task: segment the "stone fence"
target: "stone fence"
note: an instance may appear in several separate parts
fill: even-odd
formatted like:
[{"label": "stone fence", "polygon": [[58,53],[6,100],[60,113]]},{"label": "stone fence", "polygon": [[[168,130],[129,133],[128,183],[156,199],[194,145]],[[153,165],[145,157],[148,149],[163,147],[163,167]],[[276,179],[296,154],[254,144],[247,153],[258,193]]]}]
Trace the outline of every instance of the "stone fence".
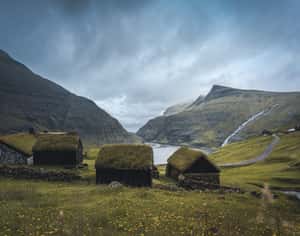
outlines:
[{"label": "stone fence", "polygon": [[34,179],[39,180],[56,181],[60,181],[69,182],[82,179],[81,178],[81,176],[77,175],[74,173],[63,171],[46,170],[42,168],[35,168],[23,166],[14,166],[0,165],[0,176],[13,178],[18,179]]},{"label": "stone fence", "polygon": [[222,186],[220,185],[219,174],[209,173],[205,173],[207,174],[188,174],[180,175],[178,178],[178,186],[183,188],[187,190],[218,190],[228,192],[244,192],[240,189],[226,186]]}]

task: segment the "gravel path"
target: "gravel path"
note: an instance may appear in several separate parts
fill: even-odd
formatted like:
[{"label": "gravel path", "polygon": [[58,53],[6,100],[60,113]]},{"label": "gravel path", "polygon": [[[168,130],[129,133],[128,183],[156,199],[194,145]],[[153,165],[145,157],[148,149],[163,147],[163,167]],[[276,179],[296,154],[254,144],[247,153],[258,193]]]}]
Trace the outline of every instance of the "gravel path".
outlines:
[{"label": "gravel path", "polygon": [[271,153],[276,145],[279,143],[280,139],[277,135],[274,134],[273,137],[273,141],[268,146],[262,154],[257,157],[252,159],[239,162],[233,163],[229,163],[218,165],[221,167],[237,167],[249,165],[253,164],[259,161],[261,161],[267,158]]}]

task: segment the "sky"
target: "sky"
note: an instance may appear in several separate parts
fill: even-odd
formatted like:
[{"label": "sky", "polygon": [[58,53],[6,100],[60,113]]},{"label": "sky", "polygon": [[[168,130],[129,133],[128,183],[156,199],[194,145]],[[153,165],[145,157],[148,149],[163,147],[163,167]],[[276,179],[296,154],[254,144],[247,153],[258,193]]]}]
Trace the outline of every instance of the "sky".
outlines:
[{"label": "sky", "polygon": [[249,89],[257,89],[277,91],[300,91],[300,17],[300,0],[208,0],[103,0],[99,1],[95,0],[0,0],[0,48],[38,74],[63,86],[72,92],[92,99],[102,108],[118,119],[128,131],[135,131],[150,119],[161,114],[164,109],[171,105],[195,99],[200,95],[205,95],[214,84]]}]

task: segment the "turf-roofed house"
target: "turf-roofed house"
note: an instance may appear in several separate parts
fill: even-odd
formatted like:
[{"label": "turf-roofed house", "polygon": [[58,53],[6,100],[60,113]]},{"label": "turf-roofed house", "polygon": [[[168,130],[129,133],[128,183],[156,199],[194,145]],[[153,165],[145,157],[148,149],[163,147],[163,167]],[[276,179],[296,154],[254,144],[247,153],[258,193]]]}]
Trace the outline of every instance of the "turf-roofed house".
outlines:
[{"label": "turf-roofed house", "polygon": [[24,165],[29,164],[30,160],[32,160],[32,147],[36,141],[36,136],[32,134],[26,133],[16,133],[18,134],[13,134],[2,136],[0,138],[0,164],[15,165]]},{"label": "turf-roofed house", "polygon": [[45,133],[39,135],[35,144],[33,147],[33,161],[34,165],[47,165],[70,166],[75,166],[81,164],[83,160],[83,152],[82,154],[83,148],[82,143],[78,134],[74,132],[67,133],[61,132],[54,133]]},{"label": "turf-roofed house", "polygon": [[175,179],[177,181],[180,175],[189,178],[196,179],[201,182],[208,183],[218,186],[220,183],[220,169],[212,162],[208,159],[207,155],[200,151],[184,147],[179,148],[174,154],[169,157],[166,169],[166,176]]},{"label": "turf-roofed house", "polygon": [[152,187],[152,177],[153,155],[153,151],[151,147],[147,145],[137,144],[116,144],[114,145],[103,145],[100,150],[97,159],[95,163],[96,173],[96,184],[108,184],[114,181],[117,181],[125,185],[140,187]]}]

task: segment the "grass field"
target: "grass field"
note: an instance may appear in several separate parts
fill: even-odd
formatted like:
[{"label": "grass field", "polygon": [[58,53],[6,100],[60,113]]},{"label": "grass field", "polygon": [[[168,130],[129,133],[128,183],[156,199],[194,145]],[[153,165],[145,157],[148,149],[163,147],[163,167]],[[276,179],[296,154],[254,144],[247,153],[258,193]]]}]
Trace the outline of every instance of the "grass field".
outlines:
[{"label": "grass field", "polygon": [[[82,170],[74,170],[83,177],[83,181],[69,183],[16,180],[5,178],[0,178],[0,235],[14,236],[18,235],[55,235],[59,236],[70,235],[159,235],[201,235],[208,236],[212,235],[237,236],[243,235],[247,236],[300,235],[300,207],[299,200],[277,193],[278,197],[274,198],[267,187],[261,188],[266,183],[274,188],[289,189],[298,189],[299,185],[300,133],[281,136],[281,141],[269,158],[262,162],[246,167],[222,169],[221,180],[222,184],[243,188],[247,193],[226,193],[219,191],[202,192],[198,191],[186,191],[176,188],[174,182],[164,176],[164,166],[158,166],[161,176],[160,180],[154,180],[154,188],[130,188],[126,187],[114,188],[103,185],[95,185],[95,176],[94,161],[98,149],[88,150],[87,168]],[[232,161],[241,161],[260,153],[271,139],[267,137],[251,139],[240,143],[230,145],[209,156],[219,163],[226,163],[226,157]],[[251,194],[253,190],[262,191],[262,197],[256,197]],[[161,186],[174,187],[162,189]]]},{"label": "grass field", "polygon": [[231,194],[190,192],[182,191],[173,192],[156,189],[141,189],[124,187],[115,189],[105,186],[97,186],[93,184],[73,183],[74,184],[54,183],[0,179],[0,235],[7,235],[227,235],[273,235],[279,232],[283,235],[300,235],[295,233],[300,231],[300,214],[299,201],[282,196],[278,199],[268,201],[256,198],[248,194]]},{"label": "grass field", "polygon": [[231,163],[240,162],[238,161],[248,160],[260,155],[264,150],[268,144],[270,144],[272,140],[272,136],[263,136],[261,137],[257,137],[251,138],[246,141],[233,143],[225,146],[225,147],[219,149],[215,152],[214,152],[212,156],[214,161],[218,164]]}]

